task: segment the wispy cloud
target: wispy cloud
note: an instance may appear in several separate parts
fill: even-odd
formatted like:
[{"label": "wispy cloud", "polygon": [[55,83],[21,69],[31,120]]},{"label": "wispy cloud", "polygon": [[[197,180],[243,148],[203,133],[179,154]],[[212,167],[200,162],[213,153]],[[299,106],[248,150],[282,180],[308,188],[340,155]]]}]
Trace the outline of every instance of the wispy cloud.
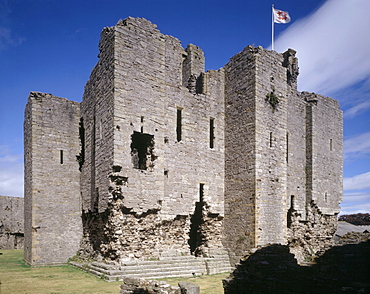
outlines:
[{"label": "wispy cloud", "polygon": [[339,214],[347,214],[364,213],[368,213],[370,210],[370,193],[368,192],[354,192],[352,193],[345,193],[344,197],[344,201],[341,204],[341,213]]},{"label": "wispy cloud", "polygon": [[359,114],[363,113],[369,109],[370,109],[370,100],[368,100],[360,103],[350,108],[345,111],[344,112],[344,118],[352,118]]},{"label": "wispy cloud", "polygon": [[343,187],[345,191],[362,190],[370,189],[370,172],[366,172],[366,173],[361,174],[348,178],[344,178],[343,181]]},{"label": "wispy cloud", "polygon": [[0,21],[2,22],[6,20],[8,16],[11,12],[10,6],[9,4],[9,0],[4,0],[0,2]]},{"label": "wispy cloud", "polygon": [[16,154],[18,155],[11,154],[10,150],[7,149],[6,146],[0,146],[0,195],[7,196],[23,196],[24,192],[23,187],[24,183],[23,182],[23,154]]},{"label": "wispy cloud", "polygon": [[5,48],[8,44],[12,42],[11,39],[11,33],[10,29],[4,27],[0,27],[0,49],[1,49]]},{"label": "wispy cloud", "polygon": [[8,0],[4,0],[0,2],[0,50],[3,50],[10,47],[17,46],[21,44],[25,41],[25,38],[17,36],[11,29],[9,23],[9,16],[12,12],[10,8],[9,2]]},{"label": "wispy cloud", "polygon": [[370,18],[368,14],[370,10],[370,1],[366,0],[329,0],[312,14],[305,18],[297,21],[290,25],[281,36],[279,36],[275,43],[275,47],[277,51],[282,52],[289,48],[295,49],[299,58],[300,69],[299,85],[302,90],[312,91],[322,93],[328,95],[332,94],[340,89],[343,89],[360,81],[370,79],[370,60],[369,56],[370,40],[370,35],[368,31],[370,27]]},{"label": "wispy cloud", "polygon": [[360,115],[363,114],[370,109],[369,100],[370,102],[370,79],[368,79],[355,84],[352,86],[341,90],[334,94],[335,98],[339,100],[344,111],[344,118],[348,120]]},{"label": "wispy cloud", "polygon": [[25,38],[18,37],[13,35],[11,30],[8,28],[4,27],[0,27],[0,50],[2,50],[9,47],[10,46],[16,46],[22,44],[25,40]]},{"label": "wispy cloud", "polygon": [[370,155],[370,132],[367,132],[348,139],[344,141],[344,155],[345,159],[362,157],[366,155]]}]

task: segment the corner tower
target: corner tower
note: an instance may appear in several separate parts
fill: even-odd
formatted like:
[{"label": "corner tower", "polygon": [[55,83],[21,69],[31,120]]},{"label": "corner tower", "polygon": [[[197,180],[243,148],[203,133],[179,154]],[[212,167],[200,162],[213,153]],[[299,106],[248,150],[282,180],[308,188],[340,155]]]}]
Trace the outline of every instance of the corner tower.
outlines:
[{"label": "corner tower", "polygon": [[282,67],[283,55],[265,50],[261,47],[256,48],[249,46],[233,57],[225,67],[225,117],[226,122],[225,143],[225,156],[226,160],[225,171],[225,235],[224,242],[237,261],[238,256],[242,256],[246,249],[269,243],[284,243],[286,234],[286,192],[287,178],[286,151],[287,105],[289,92],[287,81],[286,68]]},{"label": "corner tower", "polygon": [[24,255],[26,263],[30,265],[44,265],[65,264],[69,258],[75,255],[79,248],[82,235],[82,228],[80,198],[80,174],[76,157],[80,150],[80,145],[78,132],[80,113],[79,103],[45,93],[31,92],[29,96],[25,111],[24,131],[25,135],[24,149],[25,169],[25,195],[24,199],[25,233]]},{"label": "corner tower", "polygon": [[[331,236],[335,233],[336,216],[339,212],[339,204],[342,192],[341,178],[342,164],[342,113],[337,102],[333,99],[312,93],[298,93],[297,88],[298,63],[294,50],[290,49],[283,54],[266,50],[261,47],[256,48],[249,46],[233,57],[225,67],[225,200],[224,245],[229,249],[232,260],[236,262],[246,249],[274,243],[289,244],[299,260],[321,250],[331,242]],[[304,240],[305,233],[313,236],[311,241]],[[311,227],[317,227],[313,234]]]}]

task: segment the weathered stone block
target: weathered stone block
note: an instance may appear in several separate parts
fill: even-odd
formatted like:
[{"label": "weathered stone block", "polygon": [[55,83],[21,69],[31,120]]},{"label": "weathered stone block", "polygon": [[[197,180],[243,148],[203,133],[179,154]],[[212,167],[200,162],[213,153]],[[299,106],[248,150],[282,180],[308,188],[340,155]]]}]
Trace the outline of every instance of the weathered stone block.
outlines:
[{"label": "weathered stone block", "polygon": [[181,290],[181,294],[200,294],[200,286],[194,283],[190,282],[180,282],[178,284]]}]

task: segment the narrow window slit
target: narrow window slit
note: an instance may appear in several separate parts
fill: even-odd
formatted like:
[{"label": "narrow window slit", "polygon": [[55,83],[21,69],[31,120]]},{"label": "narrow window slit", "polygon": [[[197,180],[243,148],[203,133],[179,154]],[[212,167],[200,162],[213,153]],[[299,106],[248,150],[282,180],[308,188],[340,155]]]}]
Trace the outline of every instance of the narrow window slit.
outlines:
[{"label": "narrow window slit", "polygon": [[214,133],[214,118],[210,118],[210,135],[209,133],[210,137],[210,148],[213,149],[214,147],[214,138],[215,140]]},{"label": "narrow window slit", "polygon": [[200,183],[199,186],[199,202],[203,202],[204,201],[203,197],[204,199],[204,183]]},{"label": "narrow window slit", "polygon": [[269,146],[271,149],[273,140],[272,133],[273,132],[270,132],[269,137]]},{"label": "narrow window slit", "polygon": [[288,164],[289,156],[289,135],[287,132],[286,137],[286,161]]},{"label": "narrow window slit", "polygon": [[63,150],[60,150],[60,164],[63,164],[64,160],[63,155]]},{"label": "narrow window slit", "polygon": [[182,111],[181,109],[177,109],[177,125],[176,130],[177,136],[177,140],[179,143],[182,139]]}]

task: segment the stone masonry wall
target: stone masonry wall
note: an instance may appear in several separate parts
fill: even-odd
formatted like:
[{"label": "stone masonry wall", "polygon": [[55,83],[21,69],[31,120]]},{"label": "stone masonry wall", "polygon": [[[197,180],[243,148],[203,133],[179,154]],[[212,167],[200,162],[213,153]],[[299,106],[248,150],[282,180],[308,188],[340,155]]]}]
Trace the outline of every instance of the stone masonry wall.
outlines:
[{"label": "stone masonry wall", "polygon": [[80,166],[81,176],[82,211],[83,229],[83,239],[81,242],[80,255],[92,258],[100,255],[100,247],[107,239],[105,232],[105,228],[107,224],[109,212],[107,210],[109,194],[108,188],[110,184],[108,174],[113,171],[114,129],[114,39],[114,31],[110,28],[104,28],[101,34],[101,39],[99,45],[99,61],[95,66],[86,85],[81,106],[80,139],[82,145]]},{"label": "stone masonry wall", "polygon": [[234,257],[234,262],[247,249],[261,244],[285,242],[286,225],[286,128],[287,106],[288,96],[286,76],[286,69],[282,66],[283,55],[265,50],[261,47],[255,48],[249,45],[244,51],[233,57],[225,67],[226,77],[226,121],[225,144],[226,156],[225,209],[226,213],[224,233],[226,237],[224,243]]},{"label": "stone masonry wall", "polygon": [[[304,260],[311,259],[322,252],[333,244],[333,237],[337,224],[337,216],[342,195],[342,113],[337,102],[331,98],[311,93],[303,92],[296,98],[296,104],[302,105],[303,102],[305,107],[298,107],[302,116],[306,118],[306,127],[302,132],[306,138],[306,144],[302,146],[300,139],[291,132],[290,144],[294,144],[301,147],[289,152],[289,159],[290,186],[287,200],[290,205],[288,212],[288,244],[300,263]],[[305,163],[306,185],[301,185],[299,176],[302,165]],[[307,153],[304,161],[298,158],[303,158],[303,149]],[[290,117],[296,120],[293,113]]]},{"label": "stone masonry wall", "polygon": [[286,69],[283,65],[283,55],[272,51],[264,50],[259,47],[256,53],[256,92],[255,96],[256,104],[256,148],[255,146],[256,159],[255,166],[256,172],[255,176],[256,184],[255,196],[256,200],[256,246],[275,243],[285,244],[286,240],[286,205],[287,173],[286,150],[287,116],[287,108],[288,100],[291,99],[287,78]]},{"label": "stone masonry wall", "polygon": [[81,121],[83,124],[82,128],[84,136],[80,139],[84,146],[83,155],[83,160],[81,163],[81,179],[82,207],[84,212],[92,211],[102,213],[106,210],[109,195],[107,187],[109,187],[108,173],[112,171],[113,162],[114,140],[114,121],[113,117],[114,113],[114,31],[110,28],[105,28],[101,34],[101,40],[99,44],[99,60],[92,72],[89,80],[86,84],[82,102],[81,103]]},{"label": "stone masonry wall", "polygon": [[0,249],[23,249],[24,241],[24,198],[20,197],[0,196]]},{"label": "stone masonry wall", "polygon": [[256,186],[255,179],[255,130],[256,132],[255,117],[256,103],[254,99],[255,91],[255,78],[254,47],[247,47],[244,51],[234,56],[225,67],[225,123],[226,127],[225,138],[225,206],[224,235],[223,242],[225,247],[228,248],[231,259],[231,264],[235,263],[247,248],[253,248],[255,245],[255,190]]},{"label": "stone masonry wall", "polygon": [[305,92],[301,94],[307,102],[308,100],[307,113],[308,118],[307,126],[310,137],[307,141],[308,156],[307,173],[308,177],[312,177],[307,180],[309,184],[307,192],[307,201],[313,200],[324,214],[338,214],[340,210],[339,204],[342,199],[342,183],[343,157],[342,153],[343,147],[343,137],[342,112],[337,101],[332,98]]},{"label": "stone masonry wall", "polygon": [[[95,109],[95,124],[99,123],[98,108],[102,113],[109,113],[99,128],[95,126],[95,141],[90,127],[86,125],[84,130],[91,136],[85,140],[86,153],[82,179],[92,176],[96,177],[82,184],[84,203],[95,202],[99,208],[94,217],[106,221],[99,230],[94,229],[93,222],[89,221],[93,206],[86,205],[85,240],[100,239],[93,247],[101,252],[103,256],[110,259],[155,257],[164,254],[189,254],[199,247],[198,254],[221,249],[221,228],[223,216],[223,191],[224,155],[223,70],[204,73],[204,54],[197,46],[189,45],[185,51],[176,38],[161,34],[152,23],[144,19],[129,18],[120,22],[113,28],[107,28],[103,31],[100,46],[100,59],[87,84],[82,109],[84,122],[93,116],[88,113]],[[107,139],[99,146],[98,132]],[[198,221],[193,217],[196,212],[201,217]],[[189,81],[183,86],[184,77]],[[100,99],[100,93],[106,93]],[[103,148],[99,157],[99,148]]]},{"label": "stone masonry wall", "polygon": [[[336,101],[330,98],[304,92],[298,94],[296,87],[298,64],[294,50],[290,49],[283,54],[249,46],[242,52],[233,57],[225,67],[226,91],[225,95],[226,117],[225,148],[226,152],[225,203],[224,244],[235,257],[233,261],[246,249],[271,243],[290,244],[298,258],[303,259],[320,251],[331,244],[330,239],[334,232],[341,194],[342,148],[342,114]],[[291,225],[295,220],[298,225]]]},{"label": "stone masonry wall", "polygon": [[77,252],[82,234],[79,170],[76,157],[80,151],[80,143],[78,138],[79,118],[79,103],[70,101],[48,94],[36,92],[30,92],[25,114],[25,215],[25,261],[31,265],[42,265],[66,263],[68,259]]},{"label": "stone masonry wall", "polygon": [[306,142],[307,138],[306,133],[306,111],[307,103],[298,92],[294,91],[291,95],[292,99],[289,99],[288,104],[287,135],[287,150],[286,154],[287,168],[287,188],[286,201],[288,210],[293,209],[300,213],[304,219],[305,216],[307,203],[306,199],[307,195],[306,191],[307,153]]}]

